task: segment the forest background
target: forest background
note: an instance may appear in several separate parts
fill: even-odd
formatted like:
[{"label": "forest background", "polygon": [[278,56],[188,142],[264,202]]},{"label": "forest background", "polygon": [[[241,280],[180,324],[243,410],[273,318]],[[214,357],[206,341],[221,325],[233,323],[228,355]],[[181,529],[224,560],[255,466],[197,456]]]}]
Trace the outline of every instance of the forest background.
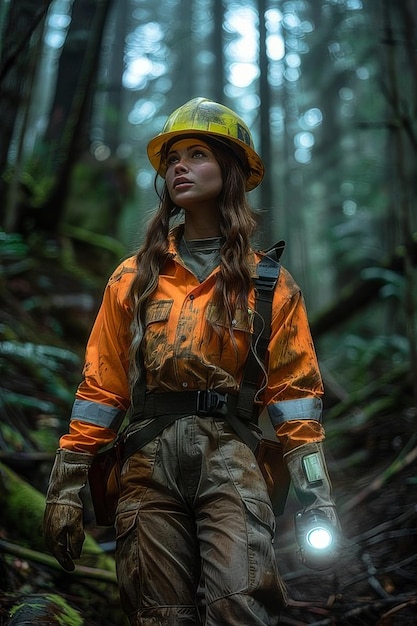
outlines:
[{"label": "forest background", "polygon": [[417,221],[416,200],[417,178],[417,8],[414,0],[312,0],[235,2],[231,0],[0,0],[0,373],[0,624],[63,623],[111,626],[125,623],[118,605],[113,563],[114,538],[111,529],[97,529],[86,493],[86,524],[88,539],[83,560],[73,576],[62,571],[44,549],[40,531],[46,485],[59,436],[66,431],[75,389],[80,379],[84,347],[107,277],[120,259],[136,248],[156,201],[153,172],[146,158],[146,142],[160,130],[168,113],[194,96],[204,96],[232,107],[247,121],[266,166],[266,180],[249,197],[260,218],[259,248],[286,239],[283,262],[303,288],[326,389],[324,420],[327,434],[326,451],[345,536],[341,561],[330,571],[310,572],[297,561],[292,521],[297,505],[291,495],[284,515],[277,520],[277,555],[292,596],[283,624],[415,624],[417,597],[416,419],[417,415]]}]

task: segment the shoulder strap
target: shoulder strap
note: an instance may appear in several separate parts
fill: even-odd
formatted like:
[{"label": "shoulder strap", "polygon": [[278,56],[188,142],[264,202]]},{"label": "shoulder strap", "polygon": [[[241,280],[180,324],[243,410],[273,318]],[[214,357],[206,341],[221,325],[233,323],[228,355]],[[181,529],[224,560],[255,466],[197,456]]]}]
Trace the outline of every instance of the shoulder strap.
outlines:
[{"label": "shoulder strap", "polygon": [[255,396],[259,389],[263,364],[271,333],[272,303],[275,286],[278,280],[281,267],[279,261],[285,247],[285,241],[280,241],[265,252],[261,260],[257,265],[257,277],[253,279],[255,290],[255,312],[252,342],[239,392],[237,406],[237,414],[242,420],[257,423],[259,412],[259,408],[255,402]]}]

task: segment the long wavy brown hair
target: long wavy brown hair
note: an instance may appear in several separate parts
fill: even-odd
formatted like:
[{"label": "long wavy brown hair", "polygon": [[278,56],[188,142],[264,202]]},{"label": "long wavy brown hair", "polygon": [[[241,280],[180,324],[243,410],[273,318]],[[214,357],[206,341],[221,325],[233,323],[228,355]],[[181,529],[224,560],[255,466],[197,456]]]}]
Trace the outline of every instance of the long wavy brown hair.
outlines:
[{"label": "long wavy brown hair", "polygon": [[[232,321],[237,307],[246,312],[248,308],[248,296],[251,278],[249,256],[251,240],[257,225],[255,214],[248,202],[244,186],[248,175],[248,166],[244,153],[240,154],[225,141],[218,141],[207,135],[204,140],[212,150],[221,170],[223,184],[219,199],[220,233],[224,241],[220,251],[220,271],[217,278],[213,298],[213,302],[219,313],[219,318],[213,323],[228,327],[232,334]],[[147,300],[157,288],[159,273],[168,257],[168,236],[172,226],[172,221],[182,210],[171,201],[165,182],[162,191],[158,195],[160,199],[158,209],[148,225],[144,240],[136,255],[137,272],[130,289],[130,295],[133,311],[131,356],[131,385],[135,382],[140,374],[137,356],[144,333],[144,318]],[[217,326],[216,331],[221,332]]]}]

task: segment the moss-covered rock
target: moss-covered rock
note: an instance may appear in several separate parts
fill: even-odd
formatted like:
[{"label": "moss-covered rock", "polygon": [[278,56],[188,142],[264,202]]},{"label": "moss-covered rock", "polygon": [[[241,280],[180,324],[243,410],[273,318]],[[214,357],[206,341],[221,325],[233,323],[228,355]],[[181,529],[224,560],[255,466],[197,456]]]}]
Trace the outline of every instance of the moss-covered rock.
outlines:
[{"label": "moss-covered rock", "polygon": [[16,603],[9,612],[9,620],[7,626],[20,626],[36,624],[70,626],[82,626],[85,622],[79,611],[69,605],[67,601],[55,594],[33,594],[35,595],[23,596]]}]

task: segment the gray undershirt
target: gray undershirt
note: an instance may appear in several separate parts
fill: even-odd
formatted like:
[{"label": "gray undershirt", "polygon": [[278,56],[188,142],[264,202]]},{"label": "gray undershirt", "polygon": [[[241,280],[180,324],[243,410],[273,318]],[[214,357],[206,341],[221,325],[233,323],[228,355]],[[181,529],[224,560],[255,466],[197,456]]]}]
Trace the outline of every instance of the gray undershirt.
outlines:
[{"label": "gray undershirt", "polygon": [[192,271],[201,284],[219,264],[220,260],[220,249],[223,243],[223,239],[219,237],[186,241],[183,236],[179,241],[178,248],[179,253],[186,266]]}]

